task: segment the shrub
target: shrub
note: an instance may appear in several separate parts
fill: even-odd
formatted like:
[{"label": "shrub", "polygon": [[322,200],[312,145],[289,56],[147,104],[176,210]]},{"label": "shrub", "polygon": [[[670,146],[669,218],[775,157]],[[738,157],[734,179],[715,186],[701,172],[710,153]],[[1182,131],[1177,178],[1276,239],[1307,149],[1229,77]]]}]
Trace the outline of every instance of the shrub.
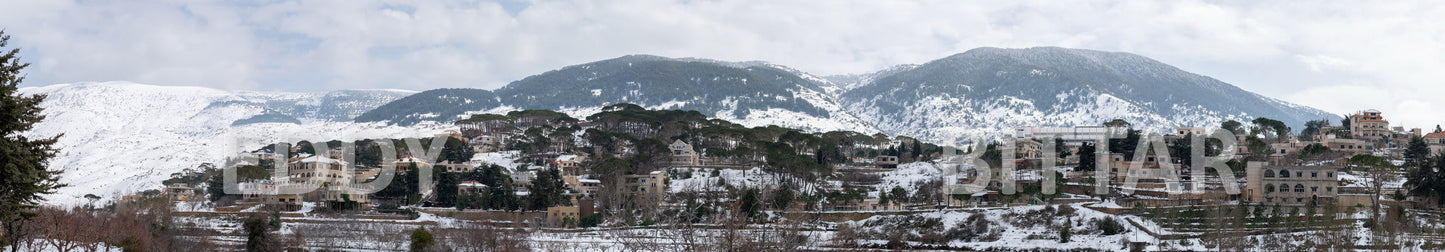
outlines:
[{"label": "shrub", "polygon": [[1127,231],[1124,226],[1120,223],[1113,217],[1108,217],[1096,223],[1096,228],[1101,231],[1103,235],[1114,235],[1126,232]]},{"label": "shrub", "polygon": [[411,234],[411,240],[410,251],[425,251],[433,245],[435,241],[431,233],[423,228],[418,228],[413,230]]}]

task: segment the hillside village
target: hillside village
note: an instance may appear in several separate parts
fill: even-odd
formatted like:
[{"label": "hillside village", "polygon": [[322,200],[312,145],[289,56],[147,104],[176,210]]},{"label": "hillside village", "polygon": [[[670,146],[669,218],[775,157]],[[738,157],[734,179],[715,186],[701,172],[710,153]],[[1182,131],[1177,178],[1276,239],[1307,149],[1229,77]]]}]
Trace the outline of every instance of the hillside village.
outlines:
[{"label": "hillside village", "polygon": [[[438,218],[503,227],[532,235],[531,246],[577,244],[577,234],[616,232],[614,248],[709,248],[747,246],[774,248],[1055,249],[1213,250],[1311,248],[1445,248],[1438,235],[1445,174],[1431,171],[1444,165],[1445,133],[1391,126],[1380,111],[1366,109],[1337,122],[1318,120],[1297,131],[1268,118],[1203,127],[1181,127],[1172,132],[1143,132],[1120,120],[1068,128],[1024,128],[1007,137],[976,147],[943,147],[907,137],[839,131],[812,133],[773,126],[749,128],[689,111],[644,109],[632,104],[615,104],[583,119],[547,110],[523,110],[500,114],[478,114],[454,123],[456,128],[416,142],[379,140],[274,145],[237,155],[259,162],[227,165],[239,175],[238,188],[263,193],[226,194],[221,173],[230,171],[209,165],[172,176],[163,190],[125,197],[128,202],[156,198],[174,202],[177,213],[235,214],[276,213],[276,222],[314,221],[321,216],[382,219]],[[981,166],[951,161],[967,156],[985,161],[990,175],[1012,170],[1013,184],[999,178],[971,191],[949,190],[947,185],[974,183],[984,171]],[[1189,154],[1194,146],[1204,146],[1209,157],[1225,154],[1227,170],[1195,172]],[[680,241],[666,237],[682,228],[718,239],[733,231],[771,234],[737,240]],[[394,180],[375,193],[357,193],[348,186],[366,184],[384,177],[382,172],[394,173]],[[1216,129],[1235,135],[1233,146],[1213,138],[1191,147],[1193,139],[1213,134]],[[296,183],[317,188],[305,193],[278,193]],[[289,170],[284,177],[276,172],[273,160],[285,162]],[[383,145],[394,145],[395,155],[383,155]],[[442,150],[420,151],[420,146],[441,146]],[[420,184],[422,174],[433,176],[430,184]],[[957,168],[958,176],[945,176],[949,168]],[[435,161],[424,156],[437,151]]]}]

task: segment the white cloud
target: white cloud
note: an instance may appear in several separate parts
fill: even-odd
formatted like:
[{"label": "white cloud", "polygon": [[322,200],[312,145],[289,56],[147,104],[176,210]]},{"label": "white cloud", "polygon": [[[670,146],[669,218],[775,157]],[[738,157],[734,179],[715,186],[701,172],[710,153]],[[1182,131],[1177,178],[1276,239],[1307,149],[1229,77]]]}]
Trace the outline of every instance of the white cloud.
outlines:
[{"label": "white cloud", "polygon": [[[1133,52],[1238,85],[1246,89],[1337,112],[1371,108],[1410,110],[1396,113],[1412,122],[1445,121],[1438,110],[1424,110],[1443,91],[1445,27],[1437,18],[1445,15],[1445,4],[1430,2],[1316,3],[1304,5],[1290,2],[1138,1],[1097,2],[1021,1],[983,2],[947,1],[668,1],[664,0],[455,2],[411,1],[276,1],[261,3],[215,4],[184,1],[34,1],[0,0],[0,22],[33,65],[29,70],[29,85],[92,80],[125,80],[161,84],[210,86],[232,89],[292,89],[498,87],[516,79],[564,66],[632,54],[714,58],[724,60],[768,60],[818,74],[864,73],[895,64],[921,63],[978,47],[1055,46]],[[1386,93],[1377,96],[1345,91],[1362,85]],[[1347,103],[1324,95],[1355,95]]]}]

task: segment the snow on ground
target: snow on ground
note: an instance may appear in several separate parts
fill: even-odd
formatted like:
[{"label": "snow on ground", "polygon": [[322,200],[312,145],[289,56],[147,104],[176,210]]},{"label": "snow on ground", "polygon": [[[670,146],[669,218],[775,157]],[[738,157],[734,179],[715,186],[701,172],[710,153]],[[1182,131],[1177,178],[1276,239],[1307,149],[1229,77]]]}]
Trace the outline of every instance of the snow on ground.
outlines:
[{"label": "snow on ground", "polygon": [[519,155],[520,151],[498,151],[500,152],[476,153],[471,160],[471,164],[477,167],[489,164],[495,164],[507,168],[508,171],[512,171],[520,165],[516,161]]},{"label": "snow on ground", "polygon": [[773,186],[779,185],[778,178],[767,172],[763,171],[761,167],[755,167],[747,170],[719,169],[719,176],[715,177],[710,176],[713,169],[699,168],[677,168],[678,173],[687,172],[691,172],[691,178],[686,178],[672,179],[668,187],[669,193],[675,193],[689,191],[718,191],[725,190],[725,188],[717,184],[719,179],[723,180],[726,184],[738,188],[751,188]]},{"label": "snow on ground", "polygon": [[[997,240],[982,239],[970,241],[952,240],[948,244],[955,247],[964,247],[981,250],[1018,249],[1024,250],[1041,249],[1092,249],[1115,250],[1127,249],[1128,242],[1146,242],[1153,245],[1160,240],[1140,230],[1119,217],[1083,207],[1084,203],[1068,205],[1075,210],[1073,214],[1056,214],[1044,209],[1051,206],[1030,206],[1006,208],[991,208],[976,212],[966,211],[938,211],[908,215],[930,219],[939,219],[942,223],[943,231],[957,227],[973,215],[982,215],[983,219],[989,222],[989,232],[997,232]],[[1114,217],[1128,231],[1113,235],[1092,234],[1087,230],[1092,229],[1092,221]],[[859,221],[846,222],[851,226],[883,232],[889,231],[888,219],[898,217],[883,215]],[[1069,243],[1060,243],[1058,239],[1059,232],[1065,220],[1072,221],[1072,235]],[[1191,246],[1174,246],[1173,249],[1192,250],[1206,250],[1203,246],[1196,243]],[[882,225],[868,226],[869,222]]]},{"label": "snow on ground", "polygon": [[354,140],[372,138],[428,137],[448,129],[450,125],[429,124],[407,127],[390,126],[374,123],[330,122],[307,120],[301,124],[281,123],[260,123],[235,126],[233,122],[263,113],[265,109],[240,102],[256,102],[232,92],[198,87],[154,86],[123,82],[93,83],[63,84],[21,89],[21,94],[46,94],[50,96],[41,104],[46,119],[24,134],[34,138],[51,137],[63,134],[56,145],[61,151],[49,162],[52,168],[64,171],[59,182],[70,185],[47,197],[47,204],[72,206],[88,202],[82,195],[93,194],[103,197],[102,202],[139,191],[162,188],[161,182],[174,173],[206,163],[221,165],[225,159],[243,151],[253,150],[277,141],[299,141]]},{"label": "snow on ground", "polygon": [[882,182],[874,187],[880,191],[885,192],[895,187],[902,187],[911,195],[916,192],[921,185],[935,179],[940,179],[942,175],[940,166],[930,162],[915,162],[909,163],[901,164],[896,168],[882,174]]},{"label": "snow on ground", "polygon": [[[1345,186],[1370,188],[1373,180],[1370,175],[1359,172],[1339,172],[1337,177]],[[1393,180],[1389,180],[1384,182],[1382,188],[1402,188],[1406,180],[1404,176],[1397,176]]]}]

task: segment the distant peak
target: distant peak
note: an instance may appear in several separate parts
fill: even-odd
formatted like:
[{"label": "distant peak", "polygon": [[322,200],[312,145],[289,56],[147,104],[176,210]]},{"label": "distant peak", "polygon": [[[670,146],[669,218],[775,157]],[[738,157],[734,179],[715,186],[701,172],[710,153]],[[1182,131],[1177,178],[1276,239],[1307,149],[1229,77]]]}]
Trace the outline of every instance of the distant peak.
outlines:
[{"label": "distant peak", "polygon": [[638,61],[672,61],[676,59],[661,56],[644,54],[634,54],[630,55],[627,55],[613,59],[616,60],[633,62]]}]

